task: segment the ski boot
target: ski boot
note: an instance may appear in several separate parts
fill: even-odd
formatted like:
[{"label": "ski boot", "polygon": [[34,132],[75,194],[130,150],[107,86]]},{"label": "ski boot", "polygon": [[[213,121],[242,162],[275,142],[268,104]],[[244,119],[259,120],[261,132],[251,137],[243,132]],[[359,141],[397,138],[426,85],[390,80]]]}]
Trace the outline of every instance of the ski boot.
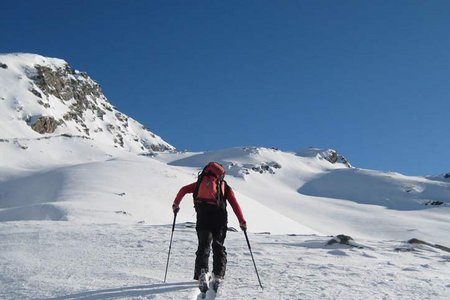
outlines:
[{"label": "ski boot", "polygon": [[209,280],[208,275],[206,269],[202,269],[199,278],[199,284],[198,286],[201,293],[201,295],[202,299],[206,298],[206,292],[207,292],[209,288],[208,284]]}]

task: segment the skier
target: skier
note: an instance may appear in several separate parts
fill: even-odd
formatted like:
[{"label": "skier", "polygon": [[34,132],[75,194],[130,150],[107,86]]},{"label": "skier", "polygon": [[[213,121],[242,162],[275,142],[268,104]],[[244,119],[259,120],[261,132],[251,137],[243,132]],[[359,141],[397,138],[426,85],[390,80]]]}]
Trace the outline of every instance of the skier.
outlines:
[{"label": "skier", "polygon": [[179,206],[184,196],[188,193],[193,193],[194,201],[194,205],[197,215],[196,229],[198,240],[198,247],[196,253],[194,276],[194,280],[199,280],[203,272],[208,272],[208,266],[211,244],[212,241],[213,257],[213,272],[215,280],[221,281],[225,274],[227,259],[226,249],[224,245],[227,229],[227,220],[226,201],[229,202],[235,214],[239,221],[240,227],[245,232],[247,227],[242,211],[231,188],[223,179],[225,172],[223,166],[216,162],[210,162],[205,167],[199,176],[197,182],[192,183],[181,188],[176,196],[172,206],[173,211],[175,214],[180,210]]}]

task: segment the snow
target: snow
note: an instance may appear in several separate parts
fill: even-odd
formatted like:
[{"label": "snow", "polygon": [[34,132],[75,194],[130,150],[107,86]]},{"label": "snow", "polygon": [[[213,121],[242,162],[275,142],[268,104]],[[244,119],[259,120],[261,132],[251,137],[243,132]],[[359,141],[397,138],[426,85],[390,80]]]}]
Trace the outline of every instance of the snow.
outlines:
[{"label": "snow", "polygon": [[[419,204],[415,199],[436,195],[444,198],[450,186],[421,177],[411,177],[336,166],[314,157],[307,158],[271,149],[252,150],[250,160],[248,150],[235,148],[203,153],[164,153],[149,157],[123,152],[102,153],[99,149],[81,146],[93,142],[85,139],[60,138],[32,142],[26,151],[10,143],[0,143],[2,153],[21,151],[20,172],[2,168],[3,177],[0,183],[0,269],[0,299],[198,299],[198,290],[192,278],[196,247],[195,216],[190,197],[186,196],[182,203],[175,230],[167,282],[163,283],[172,220],[171,203],[180,187],[194,181],[204,161],[213,156],[226,164],[236,163],[233,175],[227,174],[228,183],[234,188],[249,225],[249,237],[264,289],[259,288],[251,258],[242,232],[229,232],[227,238],[228,266],[226,278],[216,299],[235,299],[235,294],[252,299],[301,299],[372,298],[445,299],[450,296],[450,253],[423,245],[411,251],[397,251],[412,237],[448,246],[449,206],[432,207]],[[340,198],[330,194],[331,186],[317,196],[302,194],[302,187],[334,173]],[[368,197],[375,191],[399,201],[398,205],[386,207],[386,200],[359,201],[352,191],[363,182],[372,187],[355,191]],[[76,149],[65,165],[58,155],[44,159],[37,144],[42,148],[63,149],[65,143]],[[341,245],[325,246],[330,237],[341,233],[352,236],[362,249]],[[277,161],[281,166],[275,173],[251,171],[246,175],[241,170],[268,161]],[[230,227],[239,228],[235,217],[229,208]],[[419,186],[412,195],[401,188],[412,186]],[[344,171],[354,175],[340,176]],[[308,187],[310,194],[317,190]]]},{"label": "snow", "polygon": [[[226,244],[228,255],[227,274],[216,299],[448,299],[450,295],[450,253],[432,244],[450,247],[450,181],[443,176],[411,177],[396,173],[354,168],[341,159],[333,164],[325,158],[334,151],[311,148],[293,153],[258,147],[243,147],[201,152],[156,152],[143,154],[132,142],[136,135],[153,144],[154,138],[135,121],[130,121],[123,138],[131,142],[126,148],[114,147],[105,135],[66,134],[62,131],[43,136],[31,130],[22,117],[36,110],[42,110],[28,89],[23,68],[37,63],[56,68],[66,65],[65,61],[24,54],[0,55],[0,61],[9,67],[0,72],[0,299],[198,299],[199,292],[192,278],[196,247],[195,214],[191,197],[187,195],[181,203],[174,235],[167,281],[163,282],[173,218],[171,204],[180,187],[195,181],[199,171],[209,161],[220,161],[227,170],[226,181],[233,187],[248,224],[248,232],[255,260],[264,289],[260,289],[244,235],[240,230],[227,232]],[[355,247],[339,244],[327,246],[329,239],[339,234],[351,235]],[[239,228],[237,220],[229,207],[229,227]],[[59,99],[54,99],[53,114],[61,114],[65,108],[58,106]],[[430,245],[407,243],[412,237],[425,241]],[[104,126],[102,122],[91,115],[91,125]],[[106,121],[115,115],[105,115]],[[18,98],[23,108],[18,109]]]},{"label": "snow", "polygon": [[[197,299],[199,292],[193,279],[193,264],[196,241],[195,230],[179,222],[175,230],[166,284],[163,282],[171,225],[158,226],[143,224],[76,224],[72,222],[29,222],[25,224],[10,222],[0,224],[0,267],[2,271],[0,283],[0,299]],[[325,247],[326,237],[303,235],[265,235],[250,233],[249,237],[264,290],[260,289],[244,237],[241,232],[229,232],[226,242],[228,254],[228,261],[226,278],[219,290],[216,299],[363,299],[447,299],[450,294],[449,277],[450,254],[424,246],[412,252],[394,251],[402,244],[397,241],[374,241],[360,240],[367,248],[359,249],[341,245]]]}]

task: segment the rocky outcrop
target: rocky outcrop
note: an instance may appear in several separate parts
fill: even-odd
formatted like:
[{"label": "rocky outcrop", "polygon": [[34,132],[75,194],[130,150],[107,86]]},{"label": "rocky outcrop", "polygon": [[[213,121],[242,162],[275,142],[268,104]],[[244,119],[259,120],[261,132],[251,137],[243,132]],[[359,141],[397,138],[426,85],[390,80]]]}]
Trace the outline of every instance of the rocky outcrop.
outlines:
[{"label": "rocky outcrop", "polygon": [[[51,95],[64,101],[75,100],[70,106],[70,111],[64,115],[64,120],[74,120],[81,124],[83,121],[83,113],[87,110],[92,110],[101,120],[105,113],[104,109],[112,111],[112,107],[104,103],[99,106],[97,99],[102,98],[106,100],[99,85],[89,78],[89,76],[85,73],[74,70],[72,70],[67,64],[65,68],[58,68],[55,70],[46,66],[34,65],[34,71],[29,72],[29,77],[44,94],[47,97]],[[29,90],[37,96],[42,98],[39,92],[35,89]]]},{"label": "rocky outcrop", "polygon": [[343,164],[349,168],[353,168],[352,167],[349,161],[343,156],[333,149],[327,149],[327,150],[311,147],[310,148],[304,149],[297,152],[298,157],[299,156],[306,157],[316,157],[321,160],[325,160],[333,164],[339,163]]},{"label": "rocky outcrop", "polygon": [[[35,86],[28,89],[32,94],[42,99],[37,102],[47,108],[49,108],[48,97],[53,96],[61,100],[63,103],[71,101],[69,105],[69,110],[63,117],[63,121],[56,122],[53,118],[46,117],[42,117],[31,127],[36,131],[40,133],[53,133],[58,125],[66,121],[75,121],[80,127],[79,131],[84,133],[89,136],[90,131],[84,120],[84,113],[88,110],[92,111],[98,118],[102,119],[105,114],[104,108],[113,111],[101,90],[100,86],[96,83],[85,73],[73,70],[66,64],[65,67],[51,68],[47,66],[35,65],[34,67],[27,70],[27,76],[31,79]],[[98,99],[104,100],[99,106]]]},{"label": "rocky outcrop", "polygon": [[446,203],[442,201],[438,200],[427,200],[429,201],[425,201],[424,204],[424,205],[437,206],[445,205]]},{"label": "rocky outcrop", "polygon": [[47,95],[53,95],[60,99],[67,101],[73,98],[75,99],[77,103],[81,103],[89,106],[87,99],[88,95],[92,97],[92,99],[102,96],[100,86],[91,80],[89,80],[88,74],[77,71],[71,69],[67,64],[65,68],[58,68],[54,70],[48,67],[39,65],[35,65],[36,72],[32,72],[30,77],[43,92]]},{"label": "rocky outcrop", "polygon": [[280,169],[281,167],[281,165],[279,163],[275,162],[266,162],[268,163],[263,163],[259,165],[256,165],[251,167],[252,171],[262,174],[265,173],[275,174],[275,170],[273,169]]},{"label": "rocky outcrop", "polygon": [[32,129],[41,134],[50,133],[54,133],[58,125],[58,122],[52,117],[46,116],[42,116],[38,118],[38,119],[35,123],[31,125]]},{"label": "rocky outcrop", "polygon": [[328,246],[329,246],[337,244],[347,245],[347,246],[359,248],[363,248],[363,246],[356,243],[355,243],[353,238],[347,235],[341,234],[339,234],[331,239],[325,244]]},{"label": "rocky outcrop", "polygon": [[448,252],[450,252],[450,248],[442,245],[437,244],[433,244],[425,241],[414,238],[411,239],[406,242],[412,245],[424,245],[442,250]]},{"label": "rocky outcrop", "polygon": [[339,154],[334,150],[330,149],[332,150],[328,150],[325,154],[324,152],[324,158],[333,164],[337,163],[341,163],[347,166],[347,167],[351,167],[351,166],[347,159],[343,156]]}]

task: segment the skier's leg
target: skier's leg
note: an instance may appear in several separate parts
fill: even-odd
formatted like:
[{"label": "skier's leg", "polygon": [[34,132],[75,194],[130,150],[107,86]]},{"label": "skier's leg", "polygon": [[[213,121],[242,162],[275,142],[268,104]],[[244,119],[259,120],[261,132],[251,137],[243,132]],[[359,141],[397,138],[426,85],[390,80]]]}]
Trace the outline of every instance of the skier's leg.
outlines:
[{"label": "skier's leg", "polygon": [[223,278],[225,274],[227,261],[227,254],[226,249],[224,245],[225,237],[226,239],[227,226],[225,225],[215,229],[212,236],[213,240],[212,246],[213,250],[213,272],[216,278]]},{"label": "skier's leg", "polygon": [[194,275],[194,280],[198,280],[202,269],[208,270],[208,263],[210,252],[210,248],[212,237],[211,231],[203,229],[197,229],[198,243],[198,248],[196,252],[195,268]]}]

